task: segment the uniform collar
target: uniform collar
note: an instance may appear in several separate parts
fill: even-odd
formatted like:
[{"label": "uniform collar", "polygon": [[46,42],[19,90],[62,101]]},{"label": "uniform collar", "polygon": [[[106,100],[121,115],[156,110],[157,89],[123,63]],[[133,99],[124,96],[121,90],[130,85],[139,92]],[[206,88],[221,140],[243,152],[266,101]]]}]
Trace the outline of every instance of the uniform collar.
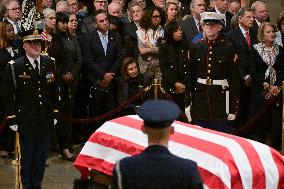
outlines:
[{"label": "uniform collar", "polygon": [[[36,65],[34,63],[35,60],[26,54],[26,56],[30,63],[33,67],[34,69]],[[36,59],[38,61],[38,65],[40,68],[40,56]]]}]

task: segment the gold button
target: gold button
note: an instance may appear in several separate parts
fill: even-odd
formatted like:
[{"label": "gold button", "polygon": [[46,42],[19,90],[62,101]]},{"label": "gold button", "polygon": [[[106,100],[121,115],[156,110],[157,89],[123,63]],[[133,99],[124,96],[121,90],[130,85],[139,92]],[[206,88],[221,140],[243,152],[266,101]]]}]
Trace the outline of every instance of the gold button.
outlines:
[{"label": "gold button", "polygon": [[210,72],[212,71],[208,70],[208,74],[210,74]]},{"label": "gold button", "polygon": [[208,79],[210,79],[209,75],[207,78]]},{"label": "gold button", "polygon": [[211,45],[209,48],[210,49],[212,49]]},{"label": "gold button", "polygon": [[211,66],[211,64],[208,64],[209,69]]},{"label": "gold button", "polygon": [[211,61],[211,58],[209,58],[209,61]]},{"label": "gold button", "polygon": [[212,54],[211,50],[209,53],[210,54]]}]

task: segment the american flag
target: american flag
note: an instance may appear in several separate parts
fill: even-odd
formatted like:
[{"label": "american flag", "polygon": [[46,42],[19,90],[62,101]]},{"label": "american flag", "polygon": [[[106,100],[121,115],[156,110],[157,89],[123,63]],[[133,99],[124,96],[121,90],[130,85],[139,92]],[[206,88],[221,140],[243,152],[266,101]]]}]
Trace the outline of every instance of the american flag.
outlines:
[{"label": "american flag", "polygon": [[[204,184],[204,188],[217,189],[284,189],[284,158],[279,152],[268,146],[251,140],[227,134],[214,131],[178,121],[174,121],[173,125],[175,129],[175,133],[171,136],[169,144],[169,150],[174,154],[180,157],[193,160],[198,164],[198,169]],[[114,119],[106,122],[93,134],[85,145],[73,165],[81,172],[82,178],[88,178],[90,169],[96,170],[111,176],[113,167],[116,162],[124,157],[131,156],[138,154],[147,147],[147,136],[141,132],[140,128],[144,121],[135,115],[131,115]]]}]

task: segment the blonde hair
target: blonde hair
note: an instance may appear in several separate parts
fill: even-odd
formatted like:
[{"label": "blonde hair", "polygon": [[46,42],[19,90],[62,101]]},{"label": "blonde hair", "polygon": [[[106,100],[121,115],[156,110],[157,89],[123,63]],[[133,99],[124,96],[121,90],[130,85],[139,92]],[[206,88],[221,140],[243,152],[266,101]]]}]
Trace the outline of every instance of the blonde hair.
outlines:
[{"label": "blonde hair", "polygon": [[264,22],[259,26],[258,31],[257,38],[259,42],[263,42],[264,31],[265,27],[269,26],[273,28],[274,32],[278,31],[276,30],[276,26],[270,22]]}]

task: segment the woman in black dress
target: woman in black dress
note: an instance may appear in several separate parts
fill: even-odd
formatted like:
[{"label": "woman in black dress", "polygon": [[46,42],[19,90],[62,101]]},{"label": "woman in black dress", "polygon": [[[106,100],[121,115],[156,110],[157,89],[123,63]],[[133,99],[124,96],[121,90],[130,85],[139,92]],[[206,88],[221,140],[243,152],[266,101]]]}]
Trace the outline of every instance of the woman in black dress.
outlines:
[{"label": "woman in black dress", "polygon": [[[55,58],[56,62],[57,81],[59,88],[60,93],[59,112],[65,116],[69,118],[73,116],[74,104],[75,97],[74,99],[75,88],[77,84],[79,72],[81,65],[82,58],[81,57],[80,47],[76,37],[71,35],[68,30],[69,15],[60,12],[56,14],[56,31],[52,39],[50,49],[50,56]],[[59,118],[57,125],[57,134],[59,139],[59,143],[60,149],[64,157],[68,160],[73,160],[74,158],[72,154],[72,122],[65,120],[60,120]]]},{"label": "woman in black dress", "polygon": [[[284,76],[284,59],[283,48],[275,43],[275,36],[276,28],[272,23],[265,22],[259,27],[258,36],[259,43],[254,45],[251,49],[250,66],[251,75],[253,80],[250,115],[251,120],[255,120],[249,134],[250,138],[254,139],[277,148],[279,147],[281,132],[281,114],[282,106],[280,100],[280,95],[278,95]],[[257,115],[261,114],[261,116]]]},{"label": "woman in black dress", "polygon": [[[3,90],[2,85],[4,80],[6,69],[8,62],[19,57],[21,53],[21,49],[15,46],[14,42],[15,38],[15,35],[13,27],[10,23],[6,22],[0,22],[0,125],[3,121],[5,116],[5,109],[3,101],[2,95],[5,91]],[[0,156],[3,157],[9,157],[9,151],[10,153],[13,149],[14,133],[10,129],[6,127],[0,135]]]},{"label": "woman in black dress", "polygon": [[162,85],[166,92],[171,95],[175,103],[179,105],[180,109],[184,112],[186,103],[185,104],[186,94],[186,88],[189,88],[185,84],[185,79],[189,73],[189,49],[186,43],[183,39],[183,35],[181,27],[178,22],[170,22],[165,29],[165,37],[166,43],[162,44],[160,48],[160,64],[162,75]]}]

